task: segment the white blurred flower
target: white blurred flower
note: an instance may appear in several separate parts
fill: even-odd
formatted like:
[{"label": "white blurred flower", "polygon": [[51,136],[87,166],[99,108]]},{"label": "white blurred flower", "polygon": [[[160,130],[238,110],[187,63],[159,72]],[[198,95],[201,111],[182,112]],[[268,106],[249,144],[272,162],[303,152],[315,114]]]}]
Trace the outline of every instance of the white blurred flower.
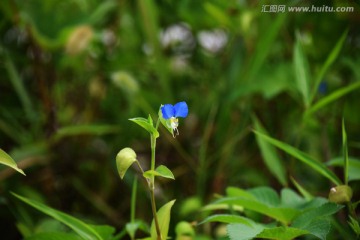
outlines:
[{"label": "white blurred flower", "polygon": [[211,31],[200,31],[198,34],[198,40],[200,44],[207,52],[212,53],[217,53],[224,48],[228,41],[228,36],[226,32],[224,30],[220,29],[215,29]]}]

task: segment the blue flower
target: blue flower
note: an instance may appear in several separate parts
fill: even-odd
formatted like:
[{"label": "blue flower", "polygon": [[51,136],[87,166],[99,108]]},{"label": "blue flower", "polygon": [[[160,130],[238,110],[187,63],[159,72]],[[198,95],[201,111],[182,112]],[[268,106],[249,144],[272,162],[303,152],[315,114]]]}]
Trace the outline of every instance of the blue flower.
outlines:
[{"label": "blue flower", "polygon": [[178,117],[180,117],[185,118],[188,114],[188,107],[185,101],[176,103],[174,106],[171,104],[166,104],[161,107],[161,111],[162,115],[165,120],[168,120],[167,125],[167,126],[173,130],[173,136],[175,137],[174,133],[179,134],[177,127],[178,127]]}]

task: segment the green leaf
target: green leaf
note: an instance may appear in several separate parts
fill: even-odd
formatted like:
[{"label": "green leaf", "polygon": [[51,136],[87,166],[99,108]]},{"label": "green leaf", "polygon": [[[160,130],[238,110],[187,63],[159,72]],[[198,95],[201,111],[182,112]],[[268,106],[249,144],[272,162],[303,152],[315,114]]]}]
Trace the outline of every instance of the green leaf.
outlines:
[{"label": "green leaf", "polygon": [[304,205],[307,201],[307,199],[303,198],[291,189],[287,188],[281,190],[281,205],[284,206],[299,209],[304,206]]},{"label": "green leaf", "polygon": [[195,232],[194,228],[191,223],[184,221],[182,221],[176,224],[175,230],[177,238],[175,239],[181,239],[181,236],[189,236],[193,237],[195,236]]},{"label": "green leaf", "polygon": [[100,235],[102,239],[107,240],[109,240],[113,238],[113,234],[115,233],[116,229],[114,227],[106,225],[90,225],[89,223],[89,226],[93,229]]},{"label": "green leaf", "polygon": [[233,197],[229,198],[223,198],[215,202],[217,204],[221,203],[224,204],[238,205],[243,207],[246,209],[254,211],[270,217],[276,220],[281,222],[286,225],[294,218],[300,213],[300,211],[295,209],[282,207],[273,207],[259,201],[258,200],[248,199],[240,197]]},{"label": "green leaf", "polygon": [[320,70],[315,79],[315,83],[312,89],[312,92],[310,98],[310,103],[312,102],[315,96],[318,91],[319,86],[326,72],[329,68],[334,62],[338,56],[346,39],[348,32],[348,30],[346,30],[340,38],[331,52],[322,66]]},{"label": "green leaf", "polygon": [[82,238],[77,235],[73,233],[59,232],[39,232],[41,233],[37,233],[29,237],[26,237],[25,240],[66,240],[80,240],[84,239]]},{"label": "green leaf", "polygon": [[170,169],[163,165],[159,165],[155,170],[149,170],[145,172],[144,172],[143,176],[147,178],[151,178],[153,176],[158,176],[171,179],[175,179],[174,175],[173,174]]},{"label": "green leaf", "polygon": [[344,184],[347,185],[348,185],[348,178],[349,160],[348,155],[347,140],[347,136],[345,126],[344,119],[342,119],[342,137],[343,153],[344,165],[343,169],[344,173]]},{"label": "green leaf", "polygon": [[348,223],[357,236],[357,238],[360,234],[360,227],[359,222],[355,219],[353,217],[349,216],[350,220],[349,222],[348,220]]},{"label": "green leaf", "polygon": [[360,81],[358,81],[354,83],[339,89],[333,92],[325,97],[321,99],[312,106],[305,112],[305,116],[307,116],[313,113],[327,105],[332,102],[353,91],[359,88],[360,86]]},{"label": "green leaf", "polygon": [[275,207],[280,205],[280,199],[276,191],[269,187],[255,187],[257,188],[249,189],[248,192],[250,193],[260,202],[265,204],[268,206],[275,206]]},{"label": "green leaf", "polygon": [[248,218],[236,215],[222,214],[215,214],[217,215],[212,215],[208,217],[198,224],[198,225],[210,222],[214,222],[229,223],[239,223],[247,225],[251,226],[250,225],[252,224],[252,220],[248,219]]},{"label": "green leaf", "polygon": [[309,234],[311,234],[323,240],[325,240],[327,235],[329,232],[331,227],[330,222],[331,221],[327,218],[317,218],[313,220],[308,221],[312,224],[307,225],[302,229],[305,230],[309,232]]},{"label": "green leaf", "polygon": [[23,171],[22,169],[18,168],[17,164],[16,163],[6,152],[1,149],[0,150],[0,163],[10,167],[22,174],[25,175],[26,175]]},{"label": "green leaf", "polygon": [[309,106],[310,96],[310,79],[309,68],[307,60],[302,49],[299,33],[297,33],[297,39],[296,43],[294,47],[293,59],[294,67],[294,71],[296,83],[298,90],[301,94],[303,99],[304,106],[307,108]]},{"label": "green leaf", "polygon": [[144,118],[139,117],[137,118],[133,118],[129,119],[129,120],[134,122],[145,129],[146,130],[152,135],[156,138],[159,137],[159,133],[155,128],[152,123],[153,122],[149,122],[149,120]]},{"label": "green leaf", "polygon": [[[348,181],[360,180],[360,159],[359,159],[351,157],[349,158],[348,177]],[[344,161],[342,157],[337,157],[339,158],[335,158],[326,163],[329,166],[344,166]]]},{"label": "green leaf", "polygon": [[65,137],[71,136],[86,135],[96,135],[113,134],[119,131],[119,129],[117,126],[109,125],[91,125],[83,124],[85,125],[66,126],[59,129],[54,136],[54,140],[59,140]]},{"label": "green leaf", "polygon": [[291,177],[291,180],[294,185],[296,188],[302,195],[306,200],[311,200],[313,197],[309,192],[298,183],[295,179]]},{"label": "green leaf", "polygon": [[78,219],[59,211],[49,207],[41,203],[31,200],[14,193],[12,193],[15,197],[45,214],[52,217],[57,220],[61,222],[70,228],[74,231],[80,236],[84,239],[89,240],[100,240],[104,239],[101,236],[94,228]]},{"label": "green leaf", "polygon": [[240,188],[234,187],[227,187],[226,190],[227,196],[230,197],[244,197],[250,199],[255,199],[255,198],[252,194],[245,190]]},{"label": "green leaf", "polygon": [[[175,202],[175,200],[173,200],[167,203],[158,210],[157,214],[160,230],[162,239],[167,239],[170,221],[171,213],[171,209]],[[151,225],[151,229],[150,231],[152,240],[157,240],[157,234],[155,225],[155,221],[153,220]]]},{"label": "green leaf", "polygon": [[249,240],[254,238],[260,233],[264,230],[264,227],[259,224],[254,223],[250,226],[242,224],[229,224],[227,227],[227,231],[228,235],[231,240]]},{"label": "green leaf", "polygon": [[116,163],[118,172],[121,179],[123,179],[124,176],[128,168],[136,161],[137,161],[136,156],[136,154],[133,149],[129,148],[123,148],[125,149],[120,150],[116,157]]},{"label": "green leaf", "polygon": [[341,209],[343,208],[343,206],[333,203],[328,202],[324,204],[319,207],[313,208],[307,211],[306,211],[294,219],[294,220],[291,226],[294,227],[304,229],[308,226],[312,226],[312,221],[317,219],[320,218],[327,217],[337,212]]},{"label": "green leaf", "polygon": [[308,234],[308,231],[300,229],[289,227],[276,227],[274,228],[264,229],[261,233],[256,236],[258,238],[272,239],[283,240],[290,240],[303,235]]},{"label": "green leaf", "polygon": [[[264,162],[269,170],[273,175],[283,186],[287,185],[286,173],[284,167],[284,165],[280,159],[274,147],[266,141],[257,135],[256,134],[256,139],[261,151],[262,157],[263,155]],[[267,132],[265,128],[264,128],[256,117],[253,117],[254,124],[255,126],[255,130],[262,133],[267,134]]]},{"label": "green leaf", "polygon": [[341,185],[342,183],[340,179],[323,164],[320,162],[315,160],[305,153],[285,143],[270,137],[266,135],[256,131],[254,131],[256,135],[258,135],[265,140],[284,151],[290,155],[301,161],[311,167],[311,168],[330,180],[335,184],[337,185]]},{"label": "green leaf", "polygon": [[244,210],[245,209],[241,206],[232,206],[228,204],[224,204],[212,203],[207,205],[200,209],[203,211],[207,211],[224,210],[230,210],[234,211],[243,212]]}]

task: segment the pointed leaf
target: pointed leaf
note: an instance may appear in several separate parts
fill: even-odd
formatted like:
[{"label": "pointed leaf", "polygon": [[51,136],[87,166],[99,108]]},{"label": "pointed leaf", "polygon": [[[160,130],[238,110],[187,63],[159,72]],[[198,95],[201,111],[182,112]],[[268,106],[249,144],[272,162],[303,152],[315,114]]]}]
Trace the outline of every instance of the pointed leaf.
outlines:
[{"label": "pointed leaf", "polygon": [[273,207],[259,201],[258,200],[248,199],[240,197],[232,197],[230,198],[223,198],[215,202],[217,204],[222,203],[220,204],[225,204],[236,205],[244,207],[246,209],[254,211],[270,217],[276,220],[281,222],[286,225],[294,219],[300,212],[299,210],[291,208],[281,207]]},{"label": "pointed leaf", "polygon": [[312,221],[318,218],[327,217],[337,212],[341,209],[343,208],[343,206],[333,203],[328,202],[316,208],[313,208],[305,212],[300,215],[295,219],[294,220],[291,226],[294,227],[304,229],[312,224]]},{"label": "pointed leaf", "polygon": [[[256,139],[261,151],[262,156],[267,167],[272,174],[283,186],[287,185],[286,174],[284,167],[284,165],[280,159],[274,147],[269,143],[257,135],[256,134]],[[255,130],[262,133],[267,134],[267,132],[265,128],[264,128],[256,117],[252,118],[254,119]]]},{"label": "pointed leaf", "polygon": [[273,239],[284,240],[291,240],[296,238],[297,237],[308,234],[309,232],[305,230],[301,229],[294,228],[290,227],[276,227],[274,228],[264,229],[261,233],[256,236],[258,238]]},{"label": "pointed leaf", "polygon": [[310,99],[310,103],[311,103],[315,96],[315,95],[318,91],[319,86],[324,77],[324,76],[326,72],[334,62],[338,56],[346,39],[348,32],[348,30],[346,30],[340,38],[331,52],[322,66],[319,72],[316,77],[314,86],[313,86],[311,95]]},{"label": "pointed leaf", "polygon": [[[159,223],[160,230],[162,239],[166,240],[167,239],[170,221],[171,214],[171,209],[175,202],[175,200],[173,200],[167,203],[158,210],[157,215]],[[152,240],[157,240],[157,236],[155,224],[154,220],[153,219],[151,226],[151,232],[150,230]]]},{"label": "pointed leaf", "polygon": [[227,231],[228,235],[231,240],[248,240],[253,239],[260,233],[264,230],[264,227],[259,224],[253,223],[251,226],[242,224],[229,224],[227,227]]},{"label": "pointed leaf", "polygon": [[163,165],[159,165],[155,170],[149,170],[145,172],[144,172],[143,176],[147,178],[151,178],[153,176],[158,176],[171,179],[175,179],[174,175],[173,174],[170,169]]},{"label": "pointed leaf", "polygon": [[[348,181],[360,180],[360,160],[356,158],[350,157],[349,160],[348,177]],[[326,163],[329,166],[340,166],[344,167],[344,160],[340,157],[336,158],[335,158]]]},{"label": "pointed leaf", "polygon": [[0,150],[0,163],[10,167],[22,174],[25,175],[26,175],[23,171],[22,169],[18,168],[18,167],[16,163],[6,152],[1,149]]},{"label": "pointed leaf", "polygon": [[120,151],[119,152],[116,157],[116,163],[118,172],[121,179],[123,179],[124,176],[128,168],[136,161],[137,161],[136,156],[136,154],[133,149],[129,148],[125,148]]},{"label": "pointed leaf", "polygon": [[329,95],[323,98],[318,101],[305,112],[305,116],[309,115],[313,113],[327,105],[332,102],[353,91],[359,88],[360,88],[360,81],[355,82],[355,83],[348,85],[333,92]]},{"label": "pointed leaf", "polygon": [[47,215],[52,217],[57,220],[61,222],[70,228],[74,231],[80,236],[84,239],[91,240],[101,240],[103,239],[96,230],[89,225],[76,218],[64,213],[49,207],[43,204],[21,196],[17,194],[13,193],[12,193],[14,196],[27,204],[42,212]]},{"label": "pointed leaf", "polygon": [[291,176],[291,180],[294,185],[296,188],[302,195],[306,200],[310,200],[313,199],[313,196],[304,188],[293,178]]},{"label": "pointed leaf", "polygon": [[150,123],[149,120],[144,118],[138,117],[139,118],[134,118],[128,119],[133,122],[134,122],[145,129],[146,130],[152,135],[156,138],[159,137],[159,133],[155,128],[152,123],[152,120]]},{"label": "pointed leaf", "polygon": [[293,57],[295,78],[297,87],[302,96],[304,104],[307,108],[309,106],[310,94],[310,89],[309,87],[310,83],[310,79],[309,68],[307,60],[302,49],[301,43],[299,39],[300,37],[298,32],[297,34],[297,40],[294,49]]},{"label": "pointed leaf", "polygon": [[156,172],[160,174],[160,176],[166,178],[175,179],[174,175],[173,175],[172,171],[165,166],[163,165],[158,166],[155,170]]},{"label": "pointed leaf", "polygon": [[337,185],[341,185],[342,184],[340,179],[323,164],[320,162],[313,159],[309,156],[303,152],[285,143],[270,137],[266,135],[256,131],[254,131],[254,133],[270,143],[275,146],[279,148],[297,159],[310,166],[311,168],[330,180]]},{"label": "pointed leaf", "polygon": [[215,214],[217,215],[212,215],[208,217],[198,224],[198,225],[210,222],[214,222],[229,223],[239,223],[251,226],[252,220],[248,219],[248,218],[236,215],[222,214]]}]

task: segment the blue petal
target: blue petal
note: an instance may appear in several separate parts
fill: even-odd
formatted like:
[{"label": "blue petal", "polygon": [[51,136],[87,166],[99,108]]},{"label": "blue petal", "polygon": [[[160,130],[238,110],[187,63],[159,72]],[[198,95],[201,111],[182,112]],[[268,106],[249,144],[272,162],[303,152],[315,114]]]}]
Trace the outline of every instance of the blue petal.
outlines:
[{"label": "blue petal", "polygon": [[173,106],[174,105],[169,104],[165,104],[161,109],[163,118],[166,119],[170,119],[170,118],[175,116],[175,110]]},{"label": "blue petal", "polygon": [[188,107],[186,103],[186,102],[182,101],[184,102],[178,102],[178,103],[174,105],[175,117],[183,117],[183,118],[187,116],[188,114]]}]

